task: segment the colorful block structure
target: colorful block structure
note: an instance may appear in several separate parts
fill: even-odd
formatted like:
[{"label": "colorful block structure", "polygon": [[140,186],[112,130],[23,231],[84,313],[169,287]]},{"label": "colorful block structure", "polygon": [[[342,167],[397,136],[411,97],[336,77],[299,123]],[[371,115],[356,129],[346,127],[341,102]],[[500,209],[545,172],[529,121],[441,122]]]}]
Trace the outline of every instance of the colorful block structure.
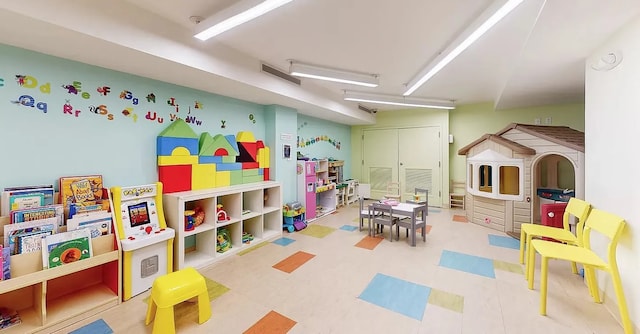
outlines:
[{"label": "colorful block structure", "polygon": [[269,180],[269,148],[260,140],[256,140],[252,132],[242,131],[235,135],[224,135],[218,134],[214,136],[205,131],[199,137],[183,119],[178,119],[173,122],[158,135],[157,140],[158,173],[159,181],[163,183],[165,193],[220,187]]}]

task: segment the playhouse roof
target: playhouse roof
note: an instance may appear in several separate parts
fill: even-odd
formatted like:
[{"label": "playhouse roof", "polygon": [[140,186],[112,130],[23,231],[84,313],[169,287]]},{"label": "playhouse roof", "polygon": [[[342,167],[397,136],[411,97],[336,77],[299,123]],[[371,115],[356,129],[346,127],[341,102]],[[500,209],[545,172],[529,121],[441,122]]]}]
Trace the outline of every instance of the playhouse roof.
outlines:
[{"label": "playhouse roof", "polygon": [[501,136],[513,129],[516,129],[529,134],[578,151],[584,152],[584,133],[580,131],[572,129],[566,126],[553,126],[533,125],[516,123],[512,123],[495,134],[486,134],[469,144],[458,150],[458,155],[466,155],[470,149],[478,144],[487,140],[492,141],[509,148],[517,153],[531,155],[536,154],[535,150],[526,146],[505,138]]},{"label": "playhouse roof", "polygon": [[512,129],[517,129],[521,131],[550,141],[576,150],[581,152],[585,152],[585,137],[584,132],[579,131],[566,126],[531,125],[527,124],[512,123],[500,131],[495,134],[498,135],[502,135]]},{"label": "playhouse roof", "polygon": [[535,150],[515,142],[497,135],[490,134],[486,134],[462,148],[458,152],[459,155],[465,155],[473,147],[482,142],[487,141],[491,141],[501,145],[507,147],[517,153],[528,155],[533,155],[537,152]]}]

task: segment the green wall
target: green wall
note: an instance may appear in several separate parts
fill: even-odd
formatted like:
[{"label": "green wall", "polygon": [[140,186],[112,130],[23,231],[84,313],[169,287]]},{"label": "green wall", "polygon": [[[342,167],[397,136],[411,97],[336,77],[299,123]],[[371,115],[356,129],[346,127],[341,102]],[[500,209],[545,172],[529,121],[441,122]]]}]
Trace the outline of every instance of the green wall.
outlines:
[{"label": "green wall", "polygon": [[511,123],[535,124],[536,117],[544,124],[546,118],[551,117],[551,125],[557,125],[568,126],[577,130],[584,131],[585,120],[584,115],[584,103],[579,103],[523,108],[495,111],[492,103],[482,103],[459,106],[449,114],[449,131],[454,137],[454,143],[449,145],[450,177],[454,180],[466,180],[465,157],[457,154],[458,150],[487,133],[494,133],[504,128]]}]

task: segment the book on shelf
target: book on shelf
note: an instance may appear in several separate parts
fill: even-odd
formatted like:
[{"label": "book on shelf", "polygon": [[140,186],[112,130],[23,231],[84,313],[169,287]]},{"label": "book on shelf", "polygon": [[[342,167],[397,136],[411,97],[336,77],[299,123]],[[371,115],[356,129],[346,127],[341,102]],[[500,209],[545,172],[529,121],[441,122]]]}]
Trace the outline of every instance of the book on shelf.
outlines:
[{"label": "book on shelf", "polygon": [[42,255],[44,268],[51,268],[71,263],[92,257],[91,233],[89,229],[80,229],[49,235],[42,239]]},{"label": "book on shelf", "polygon": [[0,245],[0,259],[1,265],[0,267],[2,271],[0,275],[0,280],[7,280],[11,278],[10,269],[10,262],[11,258],[10,249],[7,247],[3,247],[3,245]]},{"label": "book on shelf", "polygon": [[[4,247],[9,249],[11,255],[21,254],[19,253],[20,247],[17,246],[19,241],[18,237],[24,236],[35,235],[39,232],[46,234],[52,234],[57,232],[58,225],[57,224],[57,217],[52,217],[43,219],[25,222],[4,225],[4,238],[3,243]],[[25,246],[29,249],[29,244]],[[23,242],[29,242],[28,239]],[[41,239],[42,235],[39,236]]]},{"label": "book on shelf", "polygon": [[91,237],[93,238],[104,235],[107,235],[111,233],[112,219],[111,213],[106,211],[98,211],[82,214],[76,214],[74,217],[67,220],[67,231],[82,229],[86,228],[91,231]]},{"label": "book on shelf", "polygon": [[[71,203],[69,207],[69,213],[68,218],[72,218],[78,214],[84,214],[92,212],[105,211],[109,210],[108,200],[104,199],[96,201],[96,204],[78,203]],[[106,206],[105,208],[105,204],[107,204]]]},{"label": "book on shelf", "polygon": [[59,185],[60,203],[63,204],[65,212],[65,218],[69,218],[69,212],[71,204],[75,203],[85,205],[91,205],[102,204],[103,194],[103,180],[101,175],[85,175],[83,176],[75,176],[61,177],[59,180]]},{"label": "book on shelf", "polygon": [[13,210],[32,208],[54,204],[54,190],[53,185],[39,185],[37,186],[30,186],[5,188],[0,199],[0,214],[7,215]]},{"label": "book on shelf", "polygon": [[31,221],[55,217],[57,221],[58,226],[64,226],[64,208],[60,203],[52,205],[29,209],[15,210],[10,213],[10,220],[11,224]]}]

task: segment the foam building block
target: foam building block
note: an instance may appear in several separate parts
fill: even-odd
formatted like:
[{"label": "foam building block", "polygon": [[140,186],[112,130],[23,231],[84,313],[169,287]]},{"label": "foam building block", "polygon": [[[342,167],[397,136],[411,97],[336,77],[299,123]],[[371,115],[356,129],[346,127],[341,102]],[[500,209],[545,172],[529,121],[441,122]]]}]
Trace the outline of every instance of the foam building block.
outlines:
[{"label": "foam building block", "polygon": [[237,158],[237,162],[257,162],[257,144],[248,142],[238,142],[239,154]]},{"label": "foam building block", "polygon": [[243,177],[248,176],[255,176],[259,175],[259,171],[256,167],[255,169],[243,169],[242,172]]},{"label": "foam building block", "polygon": [[212,155],[221,158],[221,162],[218,162],[219,164],[234,163],[236,162],[236,157],[238,154],[238,150],[235,141],[230,143],[230,139],[235,140],[235,136],[227,136],[217,135],[213,137],[213,143],[207,147],[208,151],[200,155]]},{"label": "foam building block", "polygon": [[198,159],[198,163],[203,164],[219,164],[223,162],[222,156],[199,156]]},{"label": "foam building block", "polygon": [[252,132],[248,131],[239,131],[236,137],[236,141],[239,142],[256,142],[256,140]]},{"label": "foam building block", "polygon": [[172,166],[158,166],[158,174],[159,180],[163,185],[163,193],[168,193],[191,190],[192,180],[192,165],[176,165]]},{"label": "foam building block", "polygon": [[236,185],[243,184],[243,179],[242,170],[234,170],[230,171],[230,179],[231,185]]},{"label": "foam building block", "polygon": [[219,187],[230,186],[231,184],[231,171],[217,171],[216,174],[216,186]]},{"label": "foam building block", "polygon": [[233,162],[234,163],[227,163],[217,164],[216,167],[218,171],[229,171],[242,170],[242,164]]},{"label": "foam building block", "polygon": [[182,119],[176,119],[159,134],[157,138],[157,156],[165,156],[170,155],[176,147],[185,147],[188,151],[190,155],[198,155],[198,136],[188,124]]},{"label": "foam building block", "polygon": [[259,168],[269,168],[270,166],[269,162],[270,158],[270,152],[269,147],[264,146],[266,147],[260,148],[258,150],[258,158]]},{"label": "foam building block", "polygon": [[[191,164],[193,165],[198,164],[198,156],[182,155],[170,156],[158,156],[157,162],[158,166],[181,165]],[[183,148],[176,148],[176,150],[186,150]]]},{"label": "foam building block", "polygon": [[255,162],[249,162],[247,163],[242,163],[242,169],[255,169],[259,168],[259,163]]},{"label": "foam building block", "polygon": [[[225,137],[230,145],[233,147],[233,151],[236,153],[232,155],[238,155],[238,148],[236,138],[234,135],[227,135]],[[230,154],[231,156],[231,153]]]},{"label": "foam building block", "polygon": [[[197,141],[192,138],[163,137],[157,137],[157,144],[156,142],[157,154],[155,154],[159,156],[182,155],[198,155],[198,146]],[[182,150],[175,150],[178,148],[182,148]]]},{"label": "foam building block", "polygon": [[192,175],[191,188],[192,190],[212,188],[216,187],[215,177],[216,175],[216,164],[199,164],[192,167]]},{"label": "foam building block", "polygon": [[270,168],[264,168],[263,171],[263,180],[266,181],[270,180],[269,169]]}]

